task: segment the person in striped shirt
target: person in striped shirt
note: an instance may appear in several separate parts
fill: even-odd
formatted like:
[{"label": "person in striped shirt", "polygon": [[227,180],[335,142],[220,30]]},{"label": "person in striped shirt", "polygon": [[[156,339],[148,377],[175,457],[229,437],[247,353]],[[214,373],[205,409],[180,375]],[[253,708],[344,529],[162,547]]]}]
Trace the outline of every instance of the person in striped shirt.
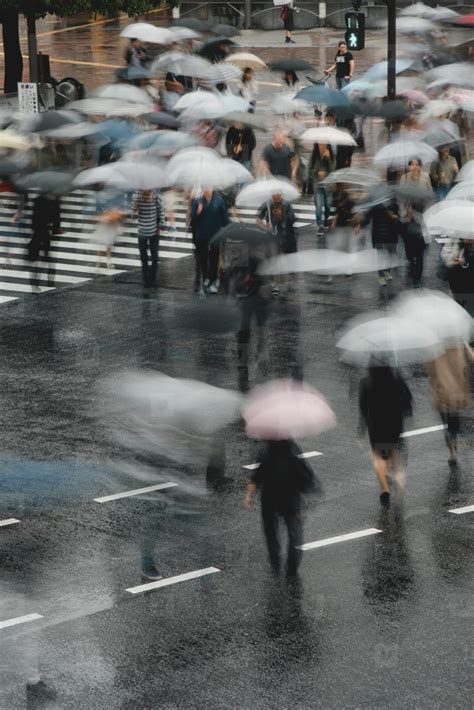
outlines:
[{"label": "person in striped shirt", "polygon": [[157,283],[158,261],[158,254],[160,227],[164,225],[165,221],[165,214],[160,196],[158,190],[144,190],[136,193],[133,202],[133,209],[138,218],[138,243],[142,265],[143,280],[145,288],[156,287]]}]

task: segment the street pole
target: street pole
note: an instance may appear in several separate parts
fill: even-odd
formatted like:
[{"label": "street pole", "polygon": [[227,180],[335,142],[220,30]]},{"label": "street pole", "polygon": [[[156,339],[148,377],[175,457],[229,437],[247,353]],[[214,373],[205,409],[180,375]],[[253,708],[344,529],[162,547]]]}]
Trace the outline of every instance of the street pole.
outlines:
[{"label": "street pole", "polygon": [[244,25],[245,29],[251,29],[251,17],[252,1],[250,0],[245,0],[244,9]]},{"label": "street pole", "polygon": [[36,25],[35,10],[30,8],[26,14],[27,22],[28,45],[29,61],[29,81],[32,83],[38,83],[38,71],[37,50]]},{"label": "street pole", "polygon": [[395,5],[396,0],[386,0],[387,6],[387,18],[388,22],[387,31],[387,59],[388,63],[387,76],[387,96],[388,100],[394,100],[396,96],[396,3]]}]

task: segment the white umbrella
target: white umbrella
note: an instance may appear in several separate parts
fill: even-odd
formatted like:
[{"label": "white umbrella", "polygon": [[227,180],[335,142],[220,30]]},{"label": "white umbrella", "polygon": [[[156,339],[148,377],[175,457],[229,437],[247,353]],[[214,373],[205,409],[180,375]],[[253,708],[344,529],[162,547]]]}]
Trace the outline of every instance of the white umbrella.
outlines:
[{"label": "white umbrella", "polygon": [[474,86],[474,73],[472,69],[472,63],[468,62],[456,62],[458,63],[444,64],[427,71],[427,77],[434,82],[446,83],[458,85]]},{"label": "white umbrella", "polygon": [[133,85],[122,83],[102,85],[91,92],[91,97],[97,97],[116,100],[124,102],[142,104],[146,109],[151,110],[153,106],[152,98],[143,90]]},{"label": "white umbrella", "polygon": [[180,121],[192,120],[202,120],[206,119],[213,120],[223,116],[231,111],[232,109],[228,110],[218,96],[211,94],[209,94],[206,101],[199,101],[180,112]]},{"label": "white umbrella", "polygon": [[470,200],[474,201],[474,183],[471,179],[471,181],[464,181],[457,184],[450,190],[445,199],[450,200],[456,199],[457,200]]},{"label": "white umbrella", "polygon": [[361,167],[351,167],[337,170],[328,174],[321,183],[325,185],[333,185],[337,183],[351,184],[357,186],[370,188],[381,183],[382,181],[379,175],[368,169]]},{"label": "white umbrella", "polygon": [[206,186],[225,188],[233,184],[240,184],[251,181],[253,179],[249,171],[235,161],[221,158],[218,153],[210,149],[192,148],[180,151],[173,156],[168,163],[167,169],[169,184],[185,187]]},{"label": "white umbrella", "polygon": [[24,151],[29,150],[34,147],[41,147],[43,144],[41,140],[38,136],[27,136],[18,133],[12,129],[7,128],[7,129],[0,131],[0,150],[15,150]]},{"label": "white umbrella", "polygon": [[367,366],[373,358],[381,364],[402,365],[419,362],[428,362],[441,353],[443,349],[436,334],[425,326],[410,319],[388,316],[382,313],[374,312],[354,319],[347,323],[344,335],[338,341],[337,346],[342,352],[342,359],[349,363],[359,366]]},{"label": "white umbrella", "polygon": [[392,305],[392,312],[395,316],[413,321],[430,329],[446,345],[458,345],[463,342],[468,343],[473,333],[473,320],[466,310],[448,295],[439,291],[422,289],[404,293],[395,300]]},{"label": "white umbrella", "polygon": [[274,95],[275,97],[270,107],[271,112],[278,115],[291,114],[298,112],[302,110],[306,110],[308,106],[307,102],[294,98],[294,94],[285,92]]},{"label": "white umbrella", "polygon": [[[371,66],[362,77],[362,81],[373,82],[379,80],[386,79],[388,71],[388,61],[382,61]],[[407,58],[403,57],[396,60],[396,74],[405,71],[411,67],[414,61],[412,58]]]},{"label": "white umbrella", "polygon": [[300,136],[300,140],[305,143],[316,143],[334,145],[339,145],[356,146],[357,142],[348,131],[332,127],[333,126],[319,126],[321,127],[310,128],[304,131]]},{"label": "white umbrella", "polygon": [[230,55],[223,61],[230,63],[242,69],[248,67],[256,71],[261,71],[268,68],[266,63],[259,57],[253,53],[245,52],[238,52]]},{"label": "white umbrella", "polygon": [[155,163],[127,159],[122,160],[83,171],[74,179],[73,184],[76,188],[102,183],[117,190],[125,192],[165,187],[168,183],[168,174],[165,166]]},{"label": "white umbrella", "polygon": [[157,27],[149,23],[139,22],[128,25],[121,33],[120,36],[131,39],[135,38],[141,41],[154,44],[165,45],[173,43],[175,39],[173,32],[169,29],[161,27]]},{"label": "white umbrella", "polygon": [[363,273],[394,268],[398,265],[398,259],[382,253],[375,249],[366,249],[361,251],[350,253],[326,249],[309,249],[286,255],[279,255],[266,260],[259,269],[259,273],[266,275],[312,272],[318,274],[329,275]]},{"label": "white umbrella", "polygon": [[182,26],[174,26],[170,28],[174,36],[176,41],[180,42],[188,40],[200,39],[202,36],[201,34],[190,28]]},{"label": "white umbrella", "polygon": [[255,207],[259,207],[266,202],[270,201],[273,195],[277,194],[282,195],[283,200],[292,201],[297,200],[300,196],[300,192],[290,181],[283,178],[271,178],[267,179],[260,179],[242,189],[237,196],[235,202],[236,206]]},{"label": "white umbrella", "polygon": [[151,108],[140,103],[134,103],[117,100],[109,98],[88,98],[69,103],[67,108],[88,115],[113,116],[125,116],[136,117],[144,113],[148,113]]},{"label": "white umbrella", "polygon": [[462,88],[454,91],[450,92],[450,96],[455,103],[457,108],[459,107],[466,111],[470,112],[474,112],[474,91]]},{"label": "white umbrella", "polygon": [[236,79],[240,79],[242,76],[242,71],[238,66],[223,63],[221,64],[213,64],[203,77],[204,81],[211,84],[218,84],[227,82]]},{"label": "white umbrella", "polygon": [[461,182],[465,181],[474,180],[474,160],[470,160],[462,166],[462,167],[455,178],[455,181]]},{"label": "white umbrella", "polygon": [[66,124],[58,128],[48,131],[43,134],[49,138],[70,140],[87,138],[97,133],[97,124],[85,121],[77,124]]},{"label": "white umbrella", "polygon": [[474,203],[469,200],[461,200],[451,199],[434,205],[424,212],[423,217],[428,230],[438,230],[449,236],[470,238],[474,238]]},{"label": "white umbrella", "polygon": [[430,12],[433,9],[421,2],[417,2],[403,9],[399,12],[399,16],[418,17],[428,17]]},{"label": "white umbrella", "polygon": [[418,141],[400,139],[392,142],[385,146],[374,155],[373,162],[377,165],[392,165],[398,167],[405,168],[412,158],[419,158],[424,163],[429,163],[437,158],[438,154],[436,150],[425,143]]},{"label": "white umbrella", "polygon": [[226,94],[221,97],[221,102],[226,114],[234,112],[246,112],[250,107],[249,102],[245,99],[239,96],[230,93]]},{"label": "white umbrella", "polygon": [[212,97],[215,98],[215,94],[208,91],[197,90],[187,93],[180,97],[174,106],[172,111],[178,112],[182,111],[203,102],[207,102],[211,96]]},{"label": "white umbrella", "polygon": [[457,108],[456,104],[454,102],[444,99],[439,99],[437,100],[432,100],[425,104],[419,115],[419,120],[424,121],[434,117],[435,118],[449,113]]},{"label": "white umbrella", "polygon": [[430,20],[418,17],[397,17],[396,22],[396,28],[398,33],[402,34],[425,33],[438,29],[437,25]]},{"label": "white umbrella", "polygon": [[167,73],[169,72],[175,75],[179,75],[201,77],[205,76],[212,66],[210,62],[203,58],[181,52],[174,51],[164,53],[154,60],[150,68],[151,74]]}]

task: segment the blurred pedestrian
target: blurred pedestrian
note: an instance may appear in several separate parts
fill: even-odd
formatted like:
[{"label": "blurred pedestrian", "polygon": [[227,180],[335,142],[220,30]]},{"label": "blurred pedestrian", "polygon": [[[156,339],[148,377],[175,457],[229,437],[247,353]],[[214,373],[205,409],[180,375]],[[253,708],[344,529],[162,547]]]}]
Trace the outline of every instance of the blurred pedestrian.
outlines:
[{"label": "blurred pedestrian", "polygon": [[264,147],[261,155],[261,159],[259,167],[259,173],[263,175],[267,174],[277,177],[283,177],[292,180],[296,185],[296,180],[298,165],[298,159],[295,153],[290,147],[287,142],[287,137],[283,131],[277,129],[273,134],[272,142]]},{"label": "blurred pedestrian", "polygon": [[[402,176],[400,180],[400,184],[405,185],[405,184],[414,187],[420,191],[425,191],[428,193],[432,193],[432,189],[431,182],[428,176],[421,172],[423,164],[421,158],[414,157],[408,161],[408,170],[405,175]],[[407,200],[406,203],[411,204],[411,200]]]},{"label": "blurred pedestrian", "polygon": [[145,50],[142,46],[140,40],[135,38],[131,38],[128,46],[125,52],[125,60],[126,64],[130,67],[143,67],[147,59],[147,54]]},{"label": "blurred pedestrian", "polygon": [[286,573],[288,577],[296,577],[302,553],[299,548],[303,542],[303,528],[301,495],[315,490],[314,474],[305,461],[298,457],[302,452],[292,440],[268,441],[260,464],[249,482],[244,502],[246,509],[251,510],[254,496],[257,490],[261,490],[261,507],[263,527],[273,574],[279,574],[281,565],[281,548],[278,530],[280,517],[284,520],[288,534],[288,551]]},{"label": "blurred pedestrian", "polygon": [[[316,220],[318,228],[318,232],[321,237],[324,233],[324,228],[329,225],[331,205],[332,203],[332,193],[320,184],[324,178],[336,169],[336,159],[332,147],[324,144],[315,144],[311,156],[309,166],[309,175],[313,185],[313,191],[316,214]],[[324,220],[323,217],[323,208],[324,210]]]},{"label": "blurred pedestrian", "polygon": [[367,376],[361,380],[359,392],[359,407],[360,411],[359,428],[359,441],[367,428],[371,447],[374,469],[379,482],[381,492],[380,499],[381,504],[384,508],[388,508],[390,504],[390,497],[388,476],[389,466],[393,467],[396,484],[399,492],[403,492],[405,475],[402,466],[400,454],[400,437],[403,431],[404,418],[411,415],[411,405],[412,397],[409,389],[400,374],[384,363],[379,361],[373,356],[369,364]]},{"label": "blurred pedestrian", "polygon": [[238,300],[241,317],[237,338],[238,369],[247,369],[249,362],[249,352],[252,320],[256,320],[257,330],[256,353],[260,365],[264,365],[265,331],[268,304],[267,300],[262,293],[263,279],[257,272],[260,260],[251,254],[248,259],[248,267],[236,269],[232,279],[233,290]]},{"label": "blurred pedestrian", "polygon": [[[32,262],[43,261],[46,265],[47,287],[54,287],[55,268],[52,260],[49,254],[51,245],[52,233],[53,225],[57,215],[57,207],[56,196],[45,194],[37,197],[33,200],[32,219],[31,225],[32,231],[32,237],[28,246],[27,256],[28,260]],[[38,291],[40,286],[39,274],[32,271],[30,280],[31,286],[33,291]]]},{"label": "blurred pedestrian", "polygon": [[340,41],[333,65],[324,71],[325,75],[330,75],[335,68],[336,70],[336,87],[340,90],[349,83],[355,71],[355,62],[352,53],[347,50],[347,46],[345,41]]},{"label": "blurred pedestrian", "polygon": [[358,219],[354,212],[355,203],[346,188],[345,184],[337,183],[333,195],[333,200],[334,216],[331,222],[330,229],[333,233],[331,240],[334,243],[332,248],[347,252],[354,252],[355,242],[355,235],[359,233]]},{"label": "blurred pedestrian", "polygon": [[280,18],[283,22],[285,33],[285,43],[295,43],[292,37],[292,33],[294,30],[294,11],[293,2],[291,1],[283,5],[282,6],[280,12]]},{"label": "blurred pedestrian", "polygon": [[462,239],[458,240],[452,239],[446,244],[441,253],[442,258],[447,268],[447,276],[450,288],[454,298],[461,306],[465,308],[470,315],[474,318],[474,238],[472,239]]},{"label": "blurred pedestrian", "polygon": [[241,123],[234,123],[228,130],[226,136],[226,151],[228,157],[240,163],[250,171],[252,167],[252,155],[256,145],[256,139],[254,131],[250,128]]},{"label": "blurred pedestrian", "polygon": [[[256,219],[257,223],[263,228],[269,229],[274,236],[276,250],[279,253],[286,254],[295,253],[297,250],[297,245],[294,224],[296,220],[295,214],[290,202],[283,200],[282,195],[275,193],[270,202],[262,206]],[[272,287],[273,295],[277,295],[280,290],[275,281]],[[281,284],[286,283],[286,277],[281,276],[280,279]],[[292,287],[290,284],[290,291]]]},{"label": "blurred pedestrian", "polygon": [[101,185],[98,185],[96,200],[96,226],[90,240],[99,247],[97,251],[96,273],[100,273],[102,256],[105,256],[107,260],[107,269],[112,270],[114,266],[112,259],[112,252],[113,246],[118,237],[121,226],[126,216],[125,199],[123,194],[109,189],[100,189]]},{"label": "blurred pedestrian", "polygon": [[[160,229],[165,223],[165,215],[161,199],[158,191],[149,189],[137,192],[134,197],[133,204],[133,211],[138,215],[138,243],[142,267],[142,272],[144,288],[157,287],[158,257]],[[151,265],[149,258],[151,258]]]},{"label": "blurred pedestrian", "polygon": [[409,267],[408,274],[415,289],[421,286],[424,264],[424,256],[429,236],[423,221],[422,215],[410,207],[405,210],[401,225],[401,231],[404,243],[405,251]]},{"label": "blurred pedestrian", "polygon": [[474,361],[474,350],[464,344],[457,347],[448,348],[442,355],[428,363],[426,367],[430,377],[433,403],[440,414],[442,421],[446,425],[445,439],[450,455],[448,462],[451,466],[457,464],[457,437],[460,431],[460,412],[468,408],[472,403],[470,396],[470,374],[469,367]]},{"label": "blurred pedestrian", "polygon": [[196,198],[192,201],[190,218],[196,254],[200,275],[200,286],[199,291],[202,295],[208,289],[209,294],[217,294],[219,289],[218,276],[219,248],[217,244],[210,244],[210,240],[218,231],[229,223],[228,210],[224,199],[210,187],[205,187],[201,196]]},{"label": "blurred pedestrian", "polygon": [[459,168],[456,159],[451,155],[449,146],[442,146],[438,152],[439,158],[432,162],[430,168],[430,178],[432,187],[434,188],[439,201],[445,198],[452,187],[456,176],[459,171]]},{"label": "blurred pedestrian", "polygon": [[[400,224],[398,212],[398,208],[396,200],[392,199],[385,203],[375,205],[366,212],[363,218],[361,226],[371,225],[371,232],[373,248],[377,249],[383,258],[387,257],[392,259],[396,258],[398,240],[400,229]],[[379,285],[383,287],[387,285],[387,282],[392,280],[391,268],[378,271]]]},{"label": "blurred pedestrian", "polygon": [[248,101],[251,107],[249,110],[251,113],[255,112],[257,98],[259,93],[258,84],[255,79],[253,69],[247,66],[243,71],[240,87],[238,92],[241,97]]},{"label": "blurred pedestrian", "polygon": [[285,93],[291,93],[295,94],[299,91],[300,85],[300,81],[295,71],[293,70],[287,70],[283,72],[282,79],[282,88]]}]

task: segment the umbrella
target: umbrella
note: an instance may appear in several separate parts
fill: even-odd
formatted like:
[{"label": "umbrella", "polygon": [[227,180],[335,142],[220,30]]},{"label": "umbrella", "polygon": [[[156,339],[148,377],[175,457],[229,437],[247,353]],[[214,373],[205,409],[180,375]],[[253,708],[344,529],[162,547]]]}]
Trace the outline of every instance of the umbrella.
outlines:
[{"label": "umbrella", "polygon": [[440,84],[445,83],[459,85],[474,86],[474,79],[473,66],[471,62],[458,62],[444,65],[443,65],[430,69],[427,73],[428,78],[432,81],[440,82]]},{"label": "umbrella", "polygon": [[243,242],[250,246],[258,246],[271,240],[271,234],[268,230],[264,230],[255,225],[249,225],[238,222],[233,222],[221,229],[211,238],[210,243],[231,241],[234,242]]},{"label": "umbrella", "polygon": [[[193,136],[184,132],[170,131],[160,131],[154,135],[156,135],[156,137],[152,144],[149,146],[152,153],[158,155],[165,156],[171,156],[180,150],[194,146],[196,142]],[[141,148],[147,148],[144,144]]]},{"label": "umbrella", "polygon": [[221,118],[220,122],[229,125],[239,123],[253,129],[264,131],[270,130],[267,119],[260,114],[251,113],[243,111],[232,111]]},{"label": "umbrella", "polygon": [[178,120],[172,115],[162,111],[154,111],[149,113],[143,114],[142,118],[148,122],[158,126],[164,126],[168,128],[178,128],[180,124]]},{"label": "umbrella", "polygon": [[471,160],[464,164],[455,178],[455,181],[468,181],[474,179],[474,160]]},{"label": "umbrella", "polygon": [[125,119],[113,118],[94,124],[96,128],[96,133],[110,139],[113,142],[127,141],[140,132],[140,130],[136,124]]},{"label": "umbrella", "polygon": [[414,291],[405,292],[393,302],[391,310],[394,316],[410,320],[429,328],[445,345],[458,345],[463,342],[468,343],[473,333],[473,320],[466,310],[448,295],[439,291],[422,289]]},{"label": "umbrella", "polygon": [[326,249],[309,249],[290,254],[278,255],[267,260],[259,267],[259,273],[263,275],[273,275],[310,272],[320,274],[329,275],[363,273],[394,268],[398,265],[398,260],[375,249],[366,249],[361,251],[350,253]]},{"label": "umbrella", "polygon": [[336,416],[323,396],[306,383],[289,380],[279,380],[254,388],[246,400],[242,411],[242,415],[246,423],[246,434],[253,438],[271,440],[280,440],[291,439],[318,434],[336,426]]},{"label": "umbrella", "polygon": [[0,131],[0,150],[15,150],[24,151],[29,150],[34,147],[40,147],[42,144],[39,138],[35,136],[33,137],[20,134],[10,128]]},{"label": "umbrella", "polygon": [[128,158],[82,171],[73,181],[73,185],[77,188],[98,184],[103,184],[120,191],[127,192],[164,187],[168,185],[167,171],[164,165],[144,161],[138,162]]},{"label": "umbrella", "polygon": [[30,170],[33,166],[34,157],[26,151],[22,151],[21,153],[17,153],[6,157],[0,157],[0,176],[4,177],[19,174]]},{"label": "umbrella", "polygon": [[185,94],[179,98],[173,108],[174,112],[179,112],[186,109],[199,103],[207,102],[211,96],[212,100],[216,98],[215,94],[209,91],[203,90],[197,90]]},{"label": "umbrella", "polygon": [[330,89],[325,86],[312,85],[304,88],[297,93],[295,97],[298,100],[303,100],[315,104],[323,104],[332,107],[343,106],[341,107],[349,106],[349,102],[346,96],[342,92]]},{"label": "umbrella", "polygon": [[241,33],[236,27],[226,24],[218,24],[210,28],[214,34],[226,37],[232,37],[241,35]]},{"label": "umbrella", "polygon": [[169,73],[179,76],[205,76],[212,66],[210,62],[201,57],[176,51],[172,51],[163,54],[153,61],[150,70],[152,74]]},{"label": "umbrella", "polygon": [[431,100],[425,104],[419,115],[419,121],[425,121],[431,118],[435,118],[451,112],[457,108],[456,104],[451,101],[444,99],[438,99],[436,100]]},{"label": "umbrella", "polygon": [[238,46],[230,38],[222,36],[216,36],[211,39],[207,40],[199,50],[198,54],[202,56],[208,56],[212,60],[219,45],[224,44],[230,47]]},{"label": "umbrella", "polygon": [[240,79],[242,76],[242,71],[239,67],[229,64],[221,63],[223,64],[215,64],[211,65],[207,72],[202,77],[205,82],[209,84],[215,84],[224,83],[236,79]]},{"label": "umbrella", "polygon": [[171,26],[171,31],[172,31],[176,41],[180,42],[188,40],[201,39],[201,33],[189,27]]},{"label": "umbrella", "polygon": [[149,111],[149,106],[144,104],[127,102],[110,98],[102,98],[96,97],[94,98],[89,98],[76,101],[70,103],[67,110],[76,111],[84,114],[102,116],[128,116],[135,117],[141,114]]},{"label": "umbrella", "polygon": [[403,365],[420,362],[428,362],[443,351],[437,335],[425,326],[410,319],[374,312],[352,320],[346,325],[345,332],[336,345],[342,352],[342,360],[358,366],[367,366],[374,356],[379,359],[380,364]]},{"label": "umbrella", "polygon": [[333,185],[339,183],[351,184],[362,187],[371,187],[380,183],[381,182],[381,178],[371,170],[360,167],[351,167],[349,168],[340,169],[328,174],[321,183],[325,185]]},{"label": "umbrella", "polygon": [[425,105],[429,100],[427,96],[422,91],[415,89],[407,89],[400,91],[397,88],[397,95],[401,96],[409,101],[413,104],[418,104]]},{"label": "umbrella", "polygon": [[188,28],[200,33],[205,32],[210,30],[209,25],[203,21],[196,18],[184,17],[173,20],[173,25],[170,27],[171,31],[178,27],[183,27]]},{"label": "umbrella", "polygon": [[219,118],[233,109],[226,109],[218,96],[209,93],[206,101],[199,101],[180,112],[180,121],[183,122],[188,120],[192,121],[201,120],[211,120]]},{"label": "umbrella", "polygon": [[116,72],[116,75],[119,80],[132,82],[151,78],[152,75],[150,71],[144,67],[131,65],[121,69]]},{"label": "umbrella", "polygon": [[91,93],[91,97],[96,97],[115,100],[130,103],[142,104],[146,108],[150,110],[153,105],[151,97],[143,90],[135,86],[122,83],[118,83],[100,86]]},{"label": "umbrella", "polygon": [[474,27],[474,14],[472,13],[470,14],[464,15],[459,17],[454,20],[453,24],[458,25],[464,27]]},{"label": "umbrella", "polygon": [[425,163],[429,163],[437,158],[438,154],[436,150],[425,143],[418,141],[400,139],[389,143],[376,153],[373,159],[374,163],[380,165],[390,165],[398,167],[405,168],[412,158],[419,158]]},{"label": "umbrella", "polygon": [[289,58],[285,58],[273,61],[269,64],[270,71],[279,71],[283,72],[288,71],[303,71],[312,70],[312,65],[308,62],[304,60],[291,57],[287,57]]},{"label": "umbrella", "polygon": [[443,122],[437,121],[433,121],[421,135],[421,140],[434,147],[438,147],[454,143],[458,143],[460,140],[459,130],[456,124],[449,121]]},{"label": "umbrella", "polygon": [[141,41],[153,44],[165,45],[173,43],[175,39],[172,30],[162,27],[157,27],[149,23],[138,22],[128,25],[120,34],[120,36],[131,39],[135,38]]},{"label": "umbrella", "polygon": [[242,184],[253,180],[251,173],[242,165],[236,161],[228,159],[223,159],[218,156],[212,160],[208,160],[202,156],[194,160],[173,168],[169,164],[168,168],[169,172],[168,177],[169,185],[175,185],[183,187],[206,186],[211,186],[224,189],[234,184]]},{"label": "umbrella", "polygon": [[231,63],[243,69],[248,67],[256,71],[261,71],[267,69],[267,64],[260,58],[256,55],[252,53],[246,52],[237,52],[239,53],[234,53],[228,56],[224,61]]},{"label": "umbrella", "polygon": [[[369,82],[371,83],[380,80],[386,79],[388,71],[388,61],[382,61],[369,68],[362,77],[362,81]],[[396,60],[396,73],[398,74],[409,69],[412,65],[414,60],[411,58],[400,58]]]},{"label": "umbrella", "polygon": [[441,232],[450,236],[472,238],[474,226],[474,204],[468,200],[461,200],[451,199],[434,205],[424,212],[423,217],[426,225],[429,230],[440,230]]},{"label": "umbrella", "polygon": [[290,93],[282,93],[275,96],[270,107],[272,113],[278,115],[291,115],[308,107],[305,101],[295,100],[294,94]]},{"label": "umbrella", "polygon": [[226,114],[232,112],[246,112],[250,107],[249,102],[245,99],[239,96],[231,94],[225,94],[220,97],[221,103]]},{"label": "umbrella", "polygon": [[81,119],[77,114],[67,110],[56,110],[52,111],[47,111],[34,114],[23,119],[20,123],[20,129],[29,132],[39,132],[52,130],[68,124],[80,123]]},{"label": "umbrella", "polygon": [[420,17],[428,17],[433,8],[428,6],[421,2],[417,2],[405,8],[404,8],[399,12],[399,16]]},{"label": "umbrella", "polygon": [[24,190],[37,190],[44,194],[54,194],[58,195],[67,193],[72,187],[74,175],[68,172],[48,170],[50,171],[39,171],[24,177],[16,183]]},{"label": "umbrella", "polygon": [[435,23],[428,19],[417,17],[397,17],[396,22],[396,28],[398,33],[402,34],[425,33],[438,29]]},{"label": "umbrella", "polygon": [[348,131],[339,129],[331,126],[322,126],[314,128],[310,128],[304,131],[300,136],[300,140],[305,143],[317,143],[335,145],[342,145],[357,146],[357,142]]},{"label": "umbrella", "polygon": [[465,89],[459,89],[451,92],[451,97],[456,104],[456,109],[461,108],[469,112],[474,112],[474,91],[469,90]]},{"label": "umbrella", "polygon": [[272,178],[268,179],[260,179],[242,189],[237,196],[235,202],[236,206],[253,207],[259,207],[266,202],[270,201],[273,195],[278,194],[282,196],[283,200],[292,201],[297,200],[300,196],[300,192],[290,181],[283,178]]},{"label": "umbrella", "polygon": [[449,200],[454,199],[463,199],[474,200],[474,181],[464,181],[457,184],[450,190],[445,199]]},{"label": "umbrella", "polygon": [[441,22],[446,21],[451,23],[455,19],[460,17],[459,13],[456,12],[450,8],[446,7],[440,7],[438,6],[434,8],[429,8],[429,11],[426,16],[428,20],[429,19],[433,21],[439,21]]},{"label": "umbrella", "polygon": [[345,95],[349,94],[353,92],[358,92],[365,93],[369,91],[372,87],[372,83],[363,79],[358,79],[344,86],[341,90]]},{"label": "umbrella", "polygon": [[85,121],[84,122],[71,124],[66,124],[56,129],[45,131],[44,135],[49,138],[60,140],[79,140],[92,137],[97,136],[98,132],[97,130],[98,124]]}]

